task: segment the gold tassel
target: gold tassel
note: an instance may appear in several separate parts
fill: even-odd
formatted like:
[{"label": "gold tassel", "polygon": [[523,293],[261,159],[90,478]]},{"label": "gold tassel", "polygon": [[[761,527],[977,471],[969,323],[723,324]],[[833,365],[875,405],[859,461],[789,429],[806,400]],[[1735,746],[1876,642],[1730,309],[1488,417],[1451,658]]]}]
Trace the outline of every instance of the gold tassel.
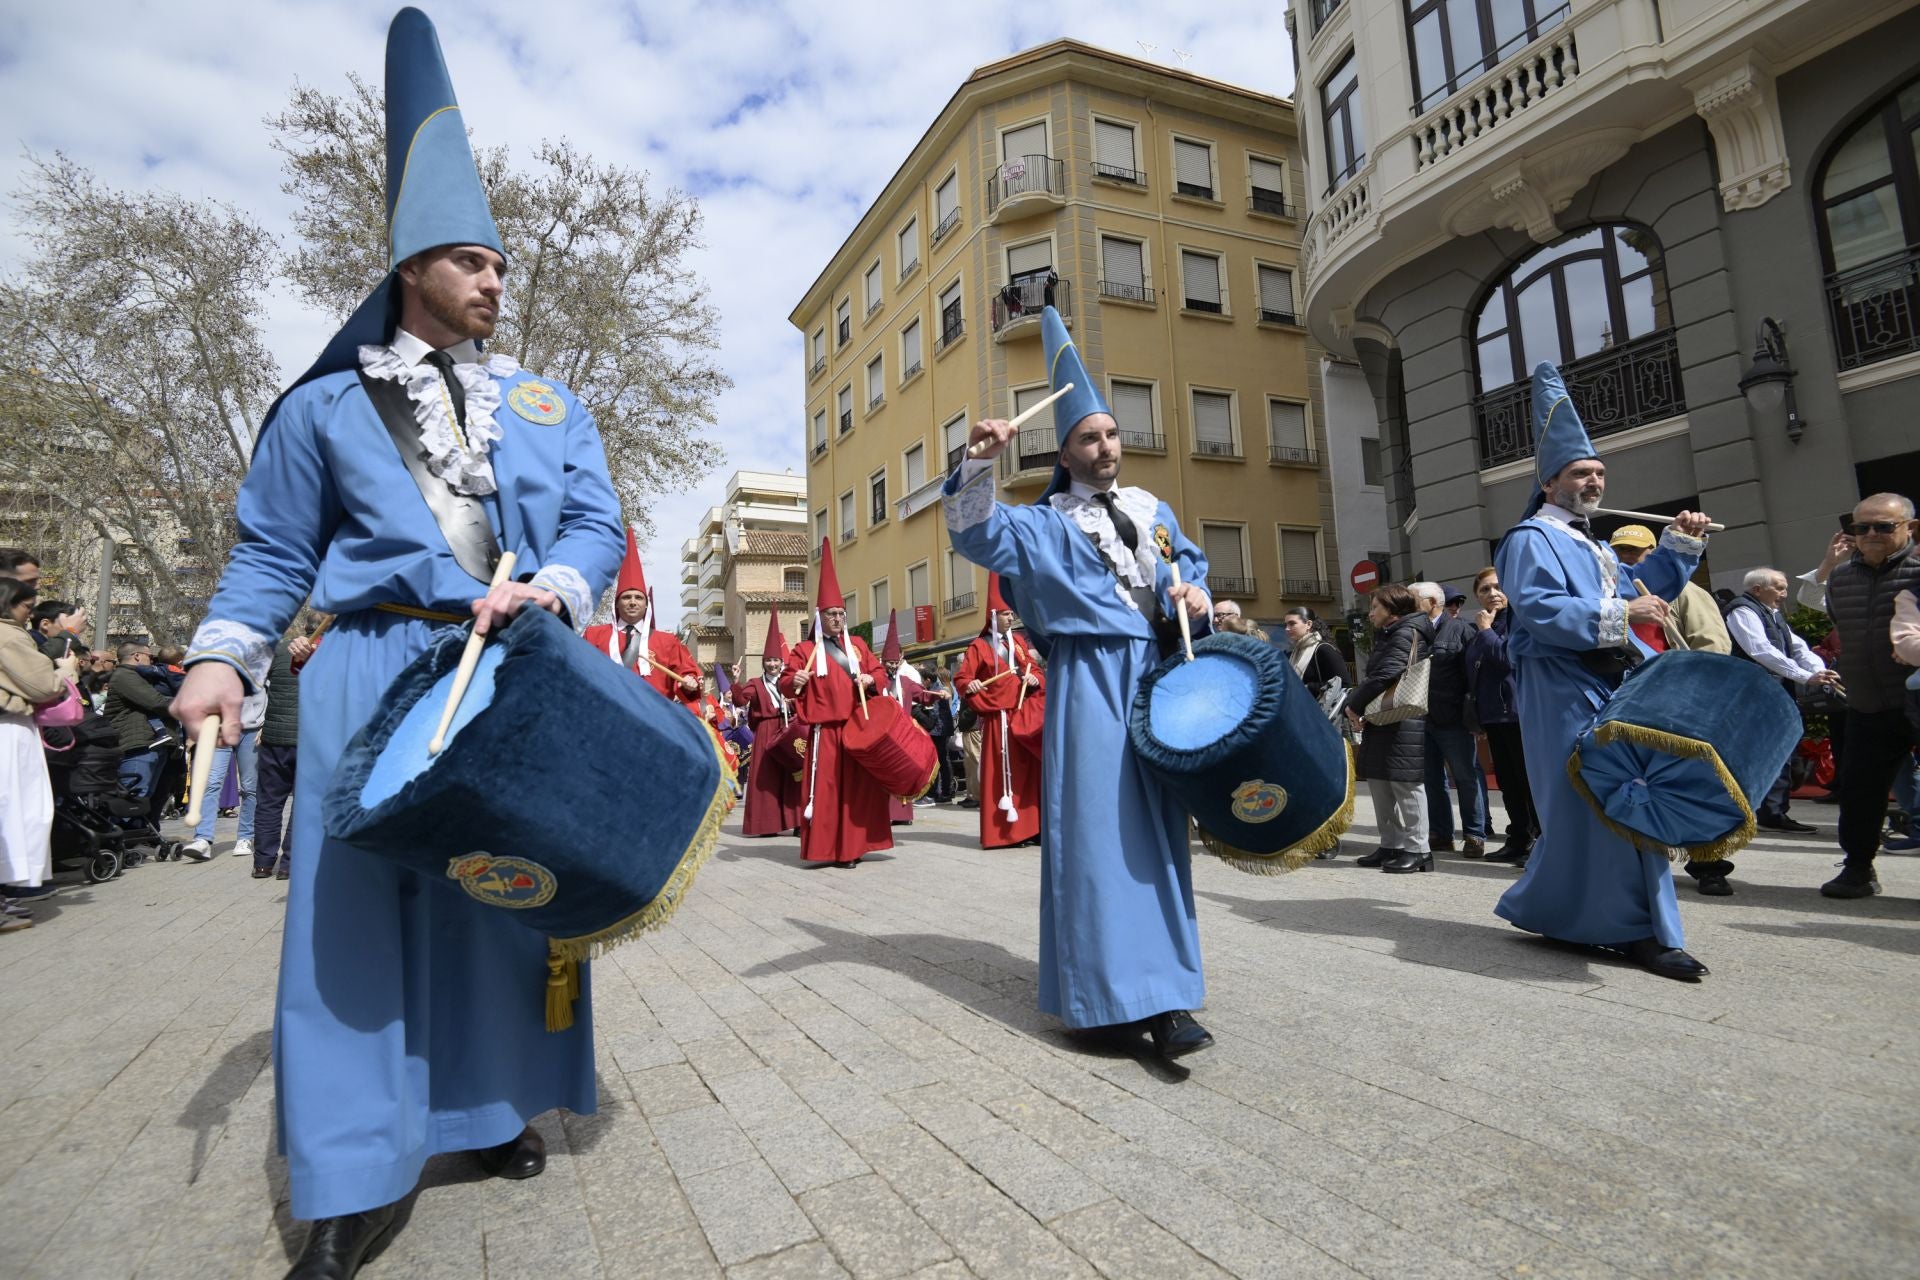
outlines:
[{"label": "gold tassel", "polygon": [[932,788],[939,775],[939,768],[937,760],[925,783],[912,793],[897,797],[904,803],[913,803],[924,797]]},{"label": "gold tassel", "polygon": [[1343,743],[1346,760],[1346,792],[1343,802],[1326,821],[1295,844],[1273,854],[1254,854],[1230,845],[1202,827],[1198,830],[1203,846],[1226,865],[1244,873],[1259,875],[1278,875],[1296,870],[1315,860],[1318,854],[1334,847],[1349,828],[1354,814],[1356,778],[1352,748]]},{"label": "gold tassel", "polygon": [[577,970],[569,976],[569,971],[575,968],[573,962],[550,944],[546,990],[545,1025],[548,1032],[560,1032],[571,1028],[574,1022],[572,1003],[577,993]]},{"label": "gold tassel", "polygon": [[1757,820],[1743,793],[1713,746],[1704,741],[1687,738],[1642,726],[1612,720],[1594,730],[1595,745],[1606,746],[1621,738],[1643,748],[1658,750],[1677,757],[1705,760],[1711,764],[1728,797],[1739,807],[1743,819],[1730,830],[1714,840],[1678,847],[1659,844],[1609,818],[1582,775],[1580,754],[1577,746],[1566,765],[1570,781],[1606,828],[1630,843],[1639,851],[1666,855],[1669,861],[1686,860],[1703,863],[1723,861],[1749,843],[1757,832]]}]

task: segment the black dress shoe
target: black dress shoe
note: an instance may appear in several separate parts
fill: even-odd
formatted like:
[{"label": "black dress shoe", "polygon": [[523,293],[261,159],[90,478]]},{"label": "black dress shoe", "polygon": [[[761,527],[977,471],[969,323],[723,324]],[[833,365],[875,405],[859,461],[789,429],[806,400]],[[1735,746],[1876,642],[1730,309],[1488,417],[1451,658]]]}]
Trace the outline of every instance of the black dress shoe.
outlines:
[{"label": "black dress shoe", "polygon": [[1380,865],[1380,869],[1386,873],[1432,872],[1434,865],[1433,853],[1427,852],[1402,851]]},{"label": "black dress shoe", "polygon": [[1430,841],[1431,850],[1445,852],[1454,852],[1454,839],[1450,836],[1434,838]]},{"label": "black dress shoe", "polygon": [[1695,980],[1708,974],[1708,969],[1684,950],[1664,947],[1657,939],[1649,937],[1615,948],[1619,953],[1648,971],[1660,976],[1678,980]]},{"label": "black dress shoe", "polygon": [[1377,848],[1371,852],[1361,855],[1355,859],[1355,865],[1363,867],[1378,867],[1389,858],[1396,856],[1400,851],[1383,848]]},{"label": "black dress shoe", "polygon": [[1830,898],[1851,899],[1870,897],[1881,892],[1880,884],[1871,865],[1857,867],[1853,866],[1844,866],[1839,875],[1820,886],[1820,894]]},{"label": "black dress shoe", "polygon": [[1214,1042],[1213,1037],[1186,1010],[1173,1010],[1154,1015],[1145,1021],[1158,1057],[1171,1060],[1210,1047]]},{"label": "black dress shoe", "polygon": [[270,877],[274,874],[272,868],[255,866],[251,872],[251,877],[257,879],[265,879]]},{"label": "black dress shoe", "polygon": [[1704,896],[1732,896],[1734,891],[1727,876],[1703,877],[1698,882],[1698,892]]},{"label": "black dress shoe", "polygon": [[546,1164],[546,1151],[543,1137],[529,1124],[516,1139],[497,1146],[476,1151],[475,1155],[484,1170],[491,1176],[509,1179],[525,1179],[537,1176],[543,1172]]},{"label": "black dress shoe", "polygon": [[1818,828],[1797,821],[1788,816],[1771,817],[1766,815],[1758,815],[1755,824],[1764,829],[1801,834],[1814,833]]},{"label": "black dress shoe", "polygon": [[394,1227],[397,1205],[391,1204],[377,1209],[315,1221],[302,1251],[287,1274],[286,1280],[350,1280],[360,1268],[388,1239]]},{"label": "black dress shoe", "polygon": [[1526,865],[1531,853],[1531,845],[1524,846],[1506,846],[1494,852],[1487,854],[1484,860],[1490,863],[1496,863],[1522,867]]}]

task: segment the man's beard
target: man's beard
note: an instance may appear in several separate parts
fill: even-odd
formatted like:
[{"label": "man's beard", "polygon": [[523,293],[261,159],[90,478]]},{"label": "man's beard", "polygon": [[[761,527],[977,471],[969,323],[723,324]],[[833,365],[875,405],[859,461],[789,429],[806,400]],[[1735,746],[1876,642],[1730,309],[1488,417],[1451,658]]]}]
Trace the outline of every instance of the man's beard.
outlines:
[{"label": "man's beard", "polygon": [[449,287],[443,288],[429,275],[423,273],[419,281],[419,294],[422,305],[437,321],[465,339],[483,340],[491,337],[496,327],[496,322],[473,314],[457,289]]},{"label": "man's beard", "polygon": [[1553,495],[1553,504],[1571,514],[1583,517],[1590,517],[1597,513],[1603,500],[1603,493],[1589,499],[1585,498],[1577,491],[1556,491]]}]

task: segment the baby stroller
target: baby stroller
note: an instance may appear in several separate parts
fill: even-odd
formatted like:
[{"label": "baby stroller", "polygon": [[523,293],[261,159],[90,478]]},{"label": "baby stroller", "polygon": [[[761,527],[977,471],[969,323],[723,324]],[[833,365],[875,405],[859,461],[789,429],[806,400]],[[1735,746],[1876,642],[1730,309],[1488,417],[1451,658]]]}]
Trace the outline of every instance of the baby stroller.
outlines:
[{"label": "baby stroller", "polygon": [[148,818],[150,801],[127,792],[117,777],[122,755],[114,727],[105,717],[90,713],[77,725],[67,729],[50,729],[42,732],[55,806],[51,836],[53,865],[56,869],[80,867],[89,883],[102,883],[145,860],[149,848],[167,854],[169,844]]}]

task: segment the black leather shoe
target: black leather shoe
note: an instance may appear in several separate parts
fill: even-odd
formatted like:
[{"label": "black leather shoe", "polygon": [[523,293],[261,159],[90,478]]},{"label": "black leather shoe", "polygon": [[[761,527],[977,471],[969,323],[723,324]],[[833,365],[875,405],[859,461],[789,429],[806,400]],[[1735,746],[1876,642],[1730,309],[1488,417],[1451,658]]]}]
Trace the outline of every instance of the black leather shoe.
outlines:
[{"label": "black leather shoe", "polygon": [[1756,818],[1756,825],[1765,829],[1798,834],[1816,833],[1817,827],[1797,821],[1788,816],[1771,817],[1759,814]]},{"label": "black leather shoe", "polygon": [[1363,867],[1378,867],[1389,858],[1397,855],[1399,851],[1382,848],[1377,848],[1371,852],[1361,855],[1355,859],[1355,865]]},{"label": "black leather shoe", "polygon": [[1400,873],[1429,872],[1433,870],[1434,862],[1432,852],[1419,853],[1408,851],[1403,851],[1381,864],[1380,869],[1386,873]]},{"label": "black leather shoe", "polygon": [[1524,867],[1531,855],[1531,846],[1511,846],[1506,846],[1486,855],[1484,861],[1489,862]]},{"label": "black leather shoe", "polygon": [[1155,1015],[1145,1020],[1157,1055],[1164,1059],[1173,1059],[1213,1046],[1213,1036],[1186,1011],[1174,1010]]},{"label": "black leather shoe", "polygon": [[1703,896],[1732,896],[1734,892],[1728,878],[1724,876],[1702,878],[1698,883],[1698,891]]},{"label": "black leather shoe", "polygon": [[546,1151],[544,1139],[531,1125],[525,1127],[520,1135],[509,1142],[474,1152],[484,1170],[491,1176],[509,1179],[525,1179],[537,1176],[543,1172],[546,1164]]},{"label": "black leather shoe", "polygon": [[1871,866],[1858,867],[1848,866],[1842,869],[1840,874],[1820,887],[1820,894],[1830,898],[1851,899],[1870,897],[1881,892],[1881,886]]},{"label": "black leather shoe", "polygon": [[1708,974],[1708,968],[1682,949],[1665,947],[1650,936],[1614,949],[1647,971],[1660,976],[1678,980],[1695,980]]},{"label": "black leather shoe", "polygon": [[1432,850],[1442,852],[1454,852],[1454,839],[1450,837],[1439,837],[1431,839],[1430,844]]},{"label": "black leather shoe", "polygon": [[392,1204],[373,1210],[315,1221],[302,1251],[287,1274],[286,1280],[350,1280],[360,1268],[389,1238],[394,1227],[397,1205]]}]

